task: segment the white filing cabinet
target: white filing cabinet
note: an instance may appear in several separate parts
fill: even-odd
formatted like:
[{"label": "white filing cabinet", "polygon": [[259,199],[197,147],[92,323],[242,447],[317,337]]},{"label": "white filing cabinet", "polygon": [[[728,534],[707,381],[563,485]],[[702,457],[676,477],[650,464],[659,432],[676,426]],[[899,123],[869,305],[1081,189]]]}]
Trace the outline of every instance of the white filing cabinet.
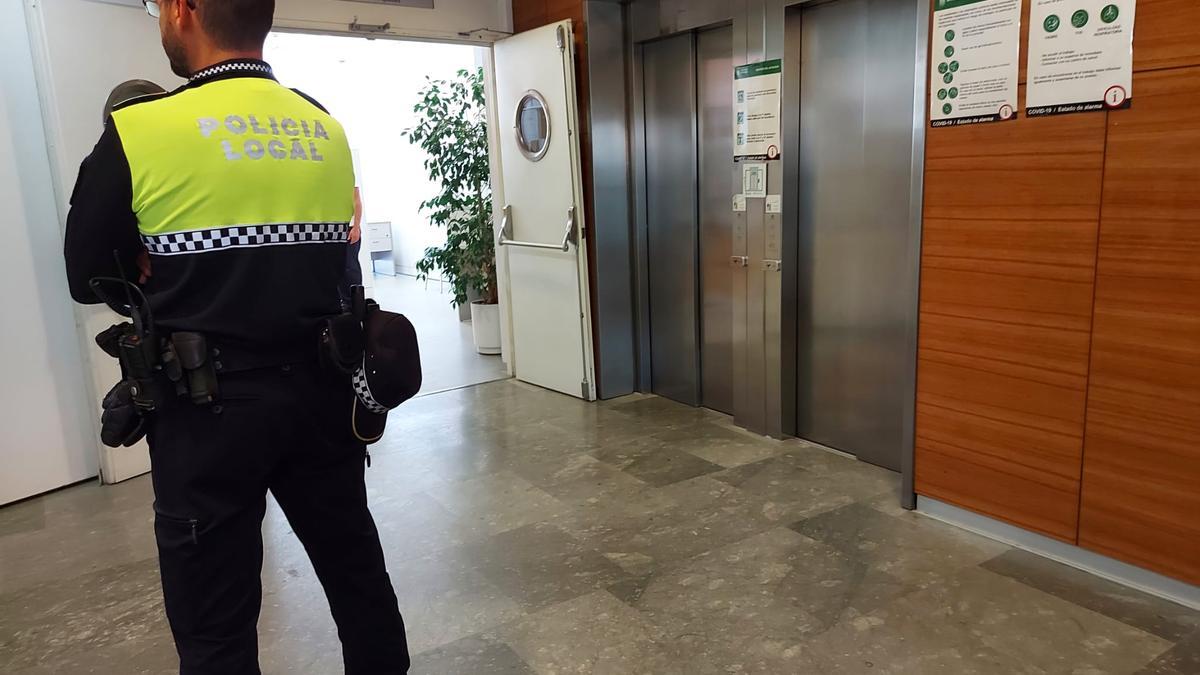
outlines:
[{"label": "white filing cabinet", "polygon": [[395,266],[392,254],[392,223],[388,222],[370,222],[365,224],[363,235],[366,247],[370,253],[372,264],[372,272],[395,276]]}]

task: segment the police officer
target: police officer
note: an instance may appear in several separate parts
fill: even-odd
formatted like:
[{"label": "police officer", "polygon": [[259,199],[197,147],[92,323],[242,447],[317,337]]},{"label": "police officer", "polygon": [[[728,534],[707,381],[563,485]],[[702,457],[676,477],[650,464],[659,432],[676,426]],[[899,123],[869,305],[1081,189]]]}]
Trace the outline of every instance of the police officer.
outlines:
[{"label": "police officer", "polygon": [[344,271],[354,183],[350,151],[341,126],[316,101],[277,83],[261,52],[273,20],[274,0],[143,0],[151,16],[158,16],[163,45],[174,71],[189,81],[173,93],[136,99],[113,112],[95,149],[81,166],[67,225],[65,253],[71,293],[81,303],[98,303],[88,280],[138,270],[160,334],[190,330],[205,335],[218,376],[219,398],[211,405],[195,405],[186,396],[151,413],[148,422],[155,504],[155,528],[166,611],[184,674],[258,674],[256,626],[261,605],[262,525],[267,490],[272,493],[306,550],[325,591],[337,627],[347,673],[403,673],[409,668],[404,628],[366,497],[364,478],[365,445],[350,431],[354,392],[347,379],[329,376],[318,366],[317,333],[321,320],[340,311],[338,285]]}]

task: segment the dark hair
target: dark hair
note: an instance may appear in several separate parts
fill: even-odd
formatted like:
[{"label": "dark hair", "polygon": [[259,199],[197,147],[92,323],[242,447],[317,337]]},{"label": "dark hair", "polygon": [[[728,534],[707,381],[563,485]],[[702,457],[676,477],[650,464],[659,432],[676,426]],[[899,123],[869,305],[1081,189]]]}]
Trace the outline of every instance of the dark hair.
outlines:
[{"label": "dark hair", "polygon": [[272,27],[276,0],[194,0],[192,4],[198,5],[198,15],[202,27],[218,46],[225,49],[260,49]]}]

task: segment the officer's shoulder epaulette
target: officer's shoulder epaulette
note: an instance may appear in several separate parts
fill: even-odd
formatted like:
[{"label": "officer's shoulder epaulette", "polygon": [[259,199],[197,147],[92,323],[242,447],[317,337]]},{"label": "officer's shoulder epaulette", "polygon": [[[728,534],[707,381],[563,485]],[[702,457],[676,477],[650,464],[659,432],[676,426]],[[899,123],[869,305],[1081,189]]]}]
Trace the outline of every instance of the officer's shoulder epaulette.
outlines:
[{"label": "officer's shoulder epaulette", "polygon": [[320,103],[315,99],[302,91],[293,87],[291,90],[328,115],[328,110]]}]

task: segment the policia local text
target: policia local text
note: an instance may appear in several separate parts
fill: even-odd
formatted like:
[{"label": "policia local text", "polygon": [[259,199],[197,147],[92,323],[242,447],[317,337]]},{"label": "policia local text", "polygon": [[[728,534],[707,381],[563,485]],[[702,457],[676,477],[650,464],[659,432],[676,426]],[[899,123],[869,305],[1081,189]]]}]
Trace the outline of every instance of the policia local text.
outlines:
[{"label": "policia local text", "polygon": [[323,161],[324,157],[319,153],[315,141],[309,140],[306,148],[300,137],[329,140],[329,136],[320,121],[296,120],[289,118],[278,120],[273,116],[267,116],[265,128],[253,114],[248,116],[230,115],[222,121],[212,117],[197,118],[198,129],[206,140],[222,127],[232,134],[241,135],[249,133],[259,136],[291,136],[290,149],[286,139],[273,138],[264,142],[258,138],[247,138],[239,148],[235,148],[235,141],[221,140],[219,144],[227,161],[236,161],[246,157],[255,161],[268,155],[279,160]]}]

